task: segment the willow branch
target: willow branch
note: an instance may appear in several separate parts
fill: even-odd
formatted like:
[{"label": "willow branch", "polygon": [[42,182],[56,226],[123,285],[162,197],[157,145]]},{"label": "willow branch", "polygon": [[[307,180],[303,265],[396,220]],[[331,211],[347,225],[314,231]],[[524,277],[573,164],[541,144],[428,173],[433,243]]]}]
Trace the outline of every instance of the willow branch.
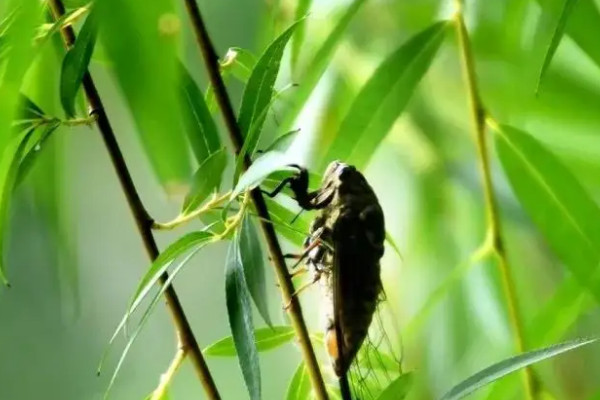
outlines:
[{"label": "willow branch", "polygon": [[[276,273],[284,304],[290,304],[288,311],[292,325],[295,331],[305,364],[309,373],[315,395],[319,400],[323,400],[328,398],[326,389],[303,317],[301,307],[297,298],[293,295],[294,287],[286,266],[284,257],[273,226],[270,221],[269,213],[262,192],[257,188],[251,191],[251,195],[267,245]],[[243,147],[243,136],[237,123],[236,117],[219,70],[219,60],[201,15],[196,0],[185,0],[186,7],[191,20],[195,35],[199,45],[211,83],[233,146],[237,156]],[[245,155],[244,162],[245,170],[251,165],[251,159]]]},{"label": "willow branch", "polygon": [[[457,11],[455,15],[455,22],[468,94],[470,111],[475,138],[478,160],[482,178],[486,210],[487,234],[492,243],[492,247],[498,261],[498,267],[501,273],[503,290],[507,304],[509,321],[511,326],[517,351],[521,353],[525,351],[523,328],[515,288],[501,231],[501,225],[498,207],[494,192],[486,138],[485,122],[486,118],[486,111],[480,96],[471,45],[463,16],[463,4],[462,0],[456,0]],[[525,391],[528,399],[533,400],[535,397],[533,391],[533,376],[530,368],[525,368],[523,374]]]},{"label": "willow branch", "polygon": [[[96,122],[127,201],[136,223],[138,230],[150,259],[154,261],[160,253],[151,231],[153,221],[147,212],[138,194],[118,144],[96,87],[90,74],[87,70],[83,79],[83,87],[91,109],[90,114],[96,117]],[[217,389],[183,309],[176,292],[170,284],[165,291],[165,298],[180,340],[180,348],[190,356],[198,376],[207,394],[210,399],[220,399]],[[73,29],[70,25],[63,27],[61,31],[64,42],[67,47],[71,47],[75,42],[76,37]],[[64,6],[61,0],[50,0],[49,5],[56,20],[65,14]],[[159,282],[164,285],[169,276],[166,272],[159,277]]]}]

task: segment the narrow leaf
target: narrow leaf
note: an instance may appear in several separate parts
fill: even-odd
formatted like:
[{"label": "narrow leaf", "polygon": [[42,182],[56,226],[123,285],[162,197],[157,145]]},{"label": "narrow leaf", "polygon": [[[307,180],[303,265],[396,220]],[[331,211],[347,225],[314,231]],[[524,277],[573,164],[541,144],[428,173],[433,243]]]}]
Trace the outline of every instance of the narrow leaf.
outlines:
[{"label": "narrow leaf", "polygon": [[33,138],[28,142],[34,142],[33,145],[28,146],[23,155],[18,169],[18,173],[15,184],[19,185],[31,169],[34,163],[38,158],[46,142],[60,125],[60,121],[57,120],[40,129],[41,133],[38,138]]},{"label": "narrow leaf", "polygon": [[96,12],[92,8],[72,48],[68,50],[63,60],[61,73],[60,92],[61,103],[66,114],[70,118],[75,117],[75,104],[76,96],[88,67],[94,49],[97,33],[97,19]]},{"label": "narrow leaf", "polygon": [[441,398],[441,400],[456,400],[461,399],[479,389],[511,373],[536,363],[592,343],[596,342],[598,339],[580,339],[548,347],[538,350],[525,353],[502,361],[482,370],[468,378],[454,387]]},{"label": "narrow leaf", "polygon": [[292,41],[291,60],[292,69],[296,71],[297,64],[304,39],[306,28],[307,19],[303,19],[307,14],[311,6],[312,0],[298,0],[295,12],[294,20],[302,20],[298,25],[297,29]]},{"label": "narrow leaf", "polygon": [[569,17],[578,0],[564,0],[564,2],[549,45],[544,57],[543,63],[540,71],[536,88],[536,93],[539,92],[540,86],[547,70],[557,49],[563,35]]},{"label": "narrow leaf", "polygon": [[29,131],[20,133],[12,137],[5,147],[0,160],[0,282],[8,286],[8,282],[5,273],[4,249],[7,231],[7,226],[10,208],[10,203],[17,176],[19,164],[28,141],[34,130]]},{"label": "narrow leaf", "polygon": [[187,136],[198,164],[202,164],[207,159],[209,155],[221,148],[221,144],[220,139],[216,125],[206,103],[202,92],[188,71],[185,66],[181,65],[181,94],[182,100],[181,105]]},{"label": "narrow leaf", "polygon": [[282,123],[282,128],[288,131],[301,110],[306,103],[328,66],[336,50],[341,43],[345,33],[350,23],[362,6],[368,0],[354,0],[348,7],[340,19],[311,59],[307,64],[306,70],[299,79],[299,88],[289,100],[289,108]]},{"label": "narrow leaf", "polygon": [[221,149],[208,156],[198,169],[194,175],[190,191],[183,201],[182,213],[185,214],[197,208],[210,194],[219,189],[223,173],[227,163],[227,153],[225,149]]},{"label": "narrow leaf", "polygon": [[[287,43],[292,35],[298,23],[292,25],[270,44],[264,53],[259,59],[249,79],[244,91],[238,121],[242,134],[246,137],[250,131],[251,127],[255,126],[259,133],[262,129],[268,107],[274,92],[274,85],[278,74],[282,56]],[[248,148],[255,148],[255,144],[250,144]]]},{"label": "narrow leaf", "polygon": [[311,388],[311,384],[303,361],[297,368],[291,380],[287,390],[286,396],[286,400],[305,400],[309,398]]},{"label": "narrow leaf", "polygon": [[277,231],[280,234],[296,246],[302,246],[305,239],[309,234],[310,218],[309,214],[303,213],[297,219],[296,217],[298,213],[287,208],[276,201],[268,198],[266,200],[270,216]]},{"label": "narrow leaf", "polygon": [[411,387],[413,378],[411,373],[407,373],[400,376],[390,383],[383,391],[379,396],[377,400],[401,400],[405,398],[409,392]]},{"label": "narrow leaf", "polygon": [[[288,326],[275,326],[271,327],[255,329],[254,334],[256,347],[258,352],[263,352],[277,348],[291,341],[294,337],[294,331],[292,327]],[[203,354],[207,356],[229,357],[233,357],[237,355],[233,337],[232,336],[228,336],[210,345],[203,350]]]},{"label": "narrow leaf", "polygon": [[296,137],[300,133],[300,129],[295,129],[297,130],[292,130],[285,133],[279,136],[270,144],[262,152],[277,151],[284,151],[288,148],[290,144]]},{"label": "narrow leaf", "polygon": [[571,172],[551,153],[543,145],[526,133],[509,126],[502,126],[497,129],[496,148],[504,171],[518,200],[542,233],[555,253],[579,281],[581,285],[589,289],[600,300],[600,286],[598,280],[591,279],[600,260],[600,209]]},{"label": "narrow leaf", "polygon": [[251,296],[261,316],[270,327],[272,324],[268,308],[264,256],[260,244],[258,233],[249,216],[245,216],[242,222],[240,233],[240,254],[247,286]]},{"label": "narrow leaf", "polygon": [[225,287],[228,316],[233,339],[239,362],[249,395],[252,400],[259,400],[261,396],[261,387],[260,368],[257,348],[255,340],[250,299],[244,277],[244,272],[241,263],[239,236],[237,232],[230,244],[226,262],[226,274]]},{"label": "narrow leaf", "polygon": [[232,75],[242,82],[247,83],[257,62],[256,57],[248,50],[238,47],[233,47],[229,49],[220,65],[222,75],[226,74],[230,74]]},{"label": "narrow leaf", "polygon": [[246,189],[250,189],[260,184],[267,176],[276,171],[294,171],[295,169],[289,166],[291,163],[291,159],[287,154],[273,151],[265,154],[256,160],[244,173],[240,178],[231,195],[232,199],[236,197]]},{"label": "narrow leaf", "polygon": [[137,304],[146,296],[149,291],[158,280],[161,275],[166,271],[169,266],[171,261],[193,248],[199,248],[209,243],[214,238],[213,234],[205,231],[198,231],[189,233],[183,236],[167,247],[156,259],[140,281],[130,304],[127,314],[129,316]]},{"label": "narrow leaf", "polygon": [[417,85],[428,69],[443,39],[449,22],[443,21],[435,24],[414,36],[388,57],[376,70],[355,99],[341,125],[325,160],[326,162],[337,159],[342,159],[360,168],[365,165],[384,138],[395,121],[403,111]]}]

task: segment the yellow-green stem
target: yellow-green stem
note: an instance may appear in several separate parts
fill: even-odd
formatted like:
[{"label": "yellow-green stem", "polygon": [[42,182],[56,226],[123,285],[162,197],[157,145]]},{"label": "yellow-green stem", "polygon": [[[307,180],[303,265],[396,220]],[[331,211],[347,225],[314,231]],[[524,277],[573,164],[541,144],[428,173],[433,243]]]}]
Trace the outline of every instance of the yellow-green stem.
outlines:
[{"label": "yellow-green stem", "polygon": [[228,192],[220,196],[216,196],[201,207],[193,211],[188,213],[184,213],[180,215],[173,220],[165,223],[161,223],[154,221],[152,225],[152,229],[157,230],[171,230],[175,228],[183,225],[196,218],[202,214],[212,210],[217,207],[230,197],[230,192]]},{"label": "yellow-green stem", "polygon": [[[501,232],[501,226],[497,202],[494,194],[489,156],[487,150],[486,134],[485,129],[486,112],[480,97],[471,46],[462,11],[464,6],[461,0],[456,0],[457,11],[455,15],[455,22],[468,94],[468,98],[477,149],[478,161],[482,177],[486,213],[487,233],[492,242],[493,250],[497,258],[497,262],[502,278],[502,285],[507,305],[509,322],[513,331],[515,344],[518,352],[522,353],[525,349],[523,331],[516,293]],[[531,400],[535,398],[533,391],[533,377],[531,369],[525,368],[523,373],[526,398]]]},{"label": "yellow-green stem", "polygon": [[187,354],[184,347],[180,345],[175,355],[175,356],[166,372],[162,376],[159,385],[155,390],[152,395],[151,400],[159,400],[165,398],[167,393],[168,388],[174,377],[176,373],[179,369],[185,359]]}]

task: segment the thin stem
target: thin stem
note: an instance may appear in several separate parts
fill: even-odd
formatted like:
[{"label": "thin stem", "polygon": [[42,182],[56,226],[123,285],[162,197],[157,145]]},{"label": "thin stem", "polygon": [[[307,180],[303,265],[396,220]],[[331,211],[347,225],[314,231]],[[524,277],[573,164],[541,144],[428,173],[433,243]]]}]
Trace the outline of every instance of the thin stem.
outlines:
[{"label": "thin stem", "polygon": [[171,230],[175,228],[183,225],[198,217],[202,214],[212,210],[216,209],[216,207],[229,198],[230,192],[228,192],[221,196],[216,196],[204,205],[197,209],[188,213],[184,213],[180,215],[173,220],[165,223],[161,223],[153,221],[152,229],[157,230]]},{"label": "thin stem", "polygon": [[[296,296],[292,296],[294,289],[292,281],[287,269],[280,245],[273,226],[270,222],[270,216],[264,199],[260,189],[256,188],[250,193],[257,213],[261,222],[261,226],[276,273],[284,304],[290,304],[288,311],[292,325],[295,330],[298,341],[312,384],[313,390],[317,399],[323,400],[328,398],[327,392],[303,317],[300,304]],[[219,60],[201,15],[196,0],[185,0],[186,7],[200,48],[215,96],[221,110],[226,127],[235,150],[235,155],[239,155],[243,147],[244,138],[237,123],[236,117],[219,70]],[[244,168],[246,169],[252,164],[247,154],[244,158]]]},{"label": "thin stem", "polygon": [[187,355],[186,350],[181,346],[177,351],[175,356],[166,372],[162,376],[159,385],[155,390],[152,395],[151,400],[159,400],[165,398],[168,388],[174,377],[177,372],[181,366]]},{"label": "thin stem", "polygon": [[[507,304],[509,321],[513,331],[515,344],[518,352],[524,352],[524,335],[514,283],[512,277],[502,234],[498,207],[494,192],[489,157],[487,150],[485,130],[486,111],[480,97],[471,46],[463,15],[463,4],[461,0],[456,0],[457,11],[455,15],[455,23],[458,35],[464,74],[466,81],[472,121],[477,149],[478,160],[482,178],[486,210],[487,230],[488,237],[491,241],[493,250],[498,260],[498,265],[502,278],[502,285]],[[527,398],[531,400],[535,398],[533,390],[533,376],[530,368],[525,368],[523,373],[525,390]]]},{"label": "thin stem", "polygon": [[[160,253],[151,231],[152,220],[140,199],[118,144],[94,82],[89,72],[87,70],[83,79],[83,87],[91,109],[90,115],[97,117],[96,123],[100,132],[136,223],[138,230],[150,259],[155,260]],[[174,288],[170,284],[166,289],[165,294],[166,302],[171,314],[184,350],[189,353],[198,376],[207,394],[210,399],[221,399],[217,389],[182,307]],[[58,19],[65,14],[64,6],[61,0],[49,0],[49,4],[55,18]],[[64,26],[61,31],[66,46],[71,47],[75,41],[75,34],[72,26]],[[163,286],[167,281],[168,275],[165,271],[160,277],[159,281]]]}]

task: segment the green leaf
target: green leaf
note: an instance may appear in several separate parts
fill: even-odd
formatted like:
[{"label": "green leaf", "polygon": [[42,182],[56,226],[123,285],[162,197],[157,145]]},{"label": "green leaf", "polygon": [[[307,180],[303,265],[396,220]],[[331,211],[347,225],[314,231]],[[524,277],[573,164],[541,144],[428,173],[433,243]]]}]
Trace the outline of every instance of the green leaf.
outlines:
[{"label": "green leaf", "polygon": [[536,363],[592,343],[596,342],[597,339],[581,339],[555,345],[538,350],[525,353],[502,361],[482,370],[455,386],[440,399],[442,400],[457,400],[463,398],[473,392],[511,373]]},{"label": "green leaf", "polygon": [[384,138],[395,121],[403,111],[417,85],[428,69],[443,39],[449,23],[442,20],[414,36],[388,57],[376,70],[355,99],[341,125],[325,160],[327,162],[338,159],[343,160],[360,168],[365,165]]},{"label": "green leaf", "polygon": [[212,193],[220,187],[222,176],[227,163],[227,154],[226,149],[221,149],[209,155],[206,159],[200,166],[194,175],[190,191],[183,201],[182,213],[185,214],[194,210]]},{"label": "green leaf", "polygon": [[551,153],[540,143],[528,134],[512,127],[504,125],[498,128],[496,136],[496,148],[504,171],[518,200],[542,233],[555,253],[580,282],[582,286],[587,287],[600,300],[600,287],[597,280],[591,280],[596,267],[600,262],[600,209],[587,193],[574,175]]},{"label": "green leaf", "polygon": [[296,246],[301,246],[309,233],[310,219],[310,215],[306,213],[302,213],[297,219],[296,217],[298,213],[290,210],[276,201],[269,198],[265,198],[272,221],[278,233],[280,234]]},{"label": "green leaf", "polygon": [[26,148],[21,159],[15,184],[19,185],[31,169],[34,163],[38,158],[46,142],[50,137],[60,126],[60,120],[56,120],[49,123],[41,129],[37,129],[40,133],[39,137],[33,137],[27,142],[34,143]]},{"label": "green leaf", "polygon": [[65,55],[63,60],[61,73],[60,94],[61,103],[66,114],[70,118],[75,117],[75,102],[77,93],[81,85],[84,75],[87,73],[89,64],[93,53],[97,35],[97,16],[94,8],[92,8],[72,48],[69,49]]},{"label": "green leaf", "polygon": [[226,261],[226,271],[225,288],[228,317],[233,339],[239,362],[249,395],[252,400],[259,400],[261,396],[261,382],[259,361],[253,326],[251,302],[245,281],[243,268],[241,262],[239,236],[237,232],[230,245]]},{"label": "green leaf", "polygon": [[[148,320],[150,315],[162,298],[165,291],[170,285],[181,270],[201,248],[197,248],[185,257],[172,271],[168,278],[156,293],[152,299],[149,305],[142,315],[141,319],[129,338],[123,350],[111,377],[110,381],[105,392],[104,398],[106,399],[115,381],[129,351]],[[103,355],[97,370],[97,374],[100,375],[106,357],[110,348],[120,331],[125,327],[128,316],[127,313],[122,319],[110,340],[108,346]],[[137,302],[132,309],[137,308],[141,302]]]},{"label": "green leaf", "polygon": [[[244,91],[238,119],[238,123],[245,139],[253,126],[259,132],[261,132],[266,116],[266,112],[271,101],[274,91],[274,85],[278,74],[282,56],[287,43],[297,26],[298,22],[292,25],[270,44],[264,53],[259,59],[249,79]],[[256,143],[250,143],[248,149],[255,149]]]},{"label": "green leaf", "polygon": [[198,164],[202,164],[211,154],[217,151],[221,148],[221,142],[216,125],[206,103],[202,92],[188,71],[185,66],[181,65],[181,94],[182,100],[181,105],[187,136]]},{"label": "green leaf", "polygon": [[304,400],[308,399],[310,394],[311,386],[310,380],[304,362],[301,362],[297,368],[289,384],[286,395],[286,400]]},{"label": "green leaf", "polygon": [[244,173],[240,178],[231,195],[232,200],[245,190],[250,189],[258,185],[267,177],[272,173],[278,171],[293,171],[297,170],[289,166],[291,163],[291,159],[287,154],[273,151],[264,154],[253,163]]},{"label": "green leaf", "polygon": [[[293,340],[294,336],[294,329],[290,326],[272,326],[274,327],[260,328],[255,330],[254,333],[256,348],[259,353],[277,348]],[[207,356],[224,357],[235,357],[237,354],[233,338],[232,336],[228,336],[210,345],[203,350],[203,354]]]},{"label": "green leaf", "polygon": [[413,378],[411,373],[407,373],[400,376],[390,383],[383,391],[379,396],[377,400],[400,400],[404,399],[407,395],[411,387]]},{"label": "green leaf", "polygon": [[65,14],[58,19],[51,23],[45,24],[39,29],[38,34],[36,38],[40,46],[46,43],[54,34],[59,32],[61,28],[71,25],[75,22],[90,10],[90,6],[85,6],[70,10],[65,12]]},{"label": "green leaf", "polygon": [[9,285],[5,274],[4,245],[6,237],[8,219],[10,208],[10,203],[17,176],[19,164],[33,130],[30,130],[13,136],[5,147],[0,160],[0,282]]},{"label": "green leaf", "polygon": [[565,18],[565,23],[564,30],[583,51],[600,67],[600,49],[595,39],[600,33],[600,13],[594,0],[578,0],[575,5],[569,5],[573,8],[564,17],[565,0],[537,0],[544,12],[556,17],[559,22],[561,18]]},{"label": "green leaf", "polygon": [[[334,54],[340,44],[349,25],[353,18],[367,0],[354,0],[347,8],[336,25],[308,63],[306,70],[300,78],[298,90],[294,94],[289,100],[289,108],[282,123],[283,129],[289,130],[294,121],[314,90],[317,84],[327,69]],[[301,38],[296,37],[297,41],[301,41]],[[303,29],[303,26],[298,29]]]},{"label": "green leaf", "polygon": [[546,51],[536,87],[536,93],[538,92],[542,81],[556,51],[563,35],[569,17],[574,7],[578,0],[564,0],[561,12],[557,22],[550,42],[547,51]]},{"label": "green leaf", "polygon": [[292,130],[285,133],[279,136],[270,144],[262,151],[265,153],[271,151],[284,151],[288,148],[290,144],[296,137],[300,133],[301,129],[295,129],[297,130]]},{"label": "green leaf", "polygon": [[166,271],[174,259],[193,248],[197,249],[204,246],[214,239],[214,234],[204,231],[198,231],[189,233],[181,237],[162,251],[141,279],[135,292],[133,298],[128,309],[127,316],[131,314],[138,304],[147,294],[156,283],[161,275]]},{"label": "green leaf", "polygon": [[220,64],[222,75],[230,73],[232,75],[242,82],[247,83],[257,62],[256,57],[248,50],[238,47],[233,47],[228,49],[223,61]]},{"label": "green leaf", "polygon": [[251,296],[261,316],[270,327],[272,324],[268,308],[264,258],[259,239],[257,230],[248,216],[245,216],[242,222],[240,233],[240,254],[246,282]]},{"label": "green leaf", "polygon": [[298,0],[294,16],[294,20],[302,20],[298,25],[296,32],[292,40],[291,61],[291,65],[293,70],[295,71],[297,67],[297,64],[304,39],[305,35],[307,21],[305,20],[305,16],[306,16],[311,6],[312,0]]},{"label": "green leaf", "polygon": [[173,2],[169,1],[148,2],[141,0],[135,0],[124,2],[120,0],[103,0],[95,4],[99,17],[99,37],[118,83],[135,121],[140,140],[158,179],[168,192],[177,190],[185,186],[192,174],[189,153],[184,132],[180,104],[180,63],[178,58],[179,34],[178,26],[179,22]]}]

